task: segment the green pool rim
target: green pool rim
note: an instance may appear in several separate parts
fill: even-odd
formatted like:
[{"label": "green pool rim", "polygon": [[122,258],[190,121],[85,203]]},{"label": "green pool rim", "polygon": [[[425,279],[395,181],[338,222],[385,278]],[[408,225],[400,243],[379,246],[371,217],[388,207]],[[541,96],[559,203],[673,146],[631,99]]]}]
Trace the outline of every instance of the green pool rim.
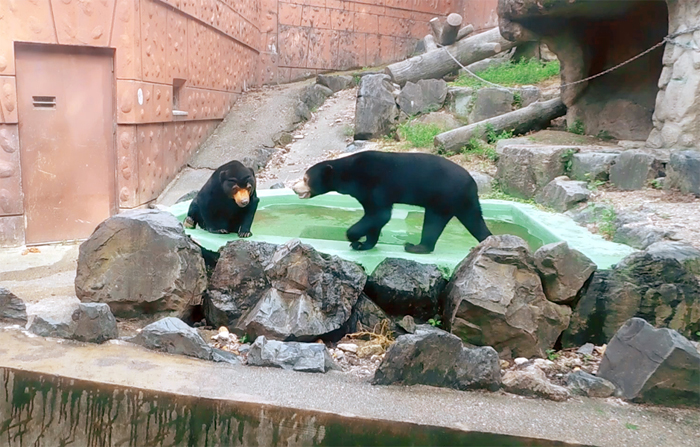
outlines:
[{"label": "green pool rim", "polygon": [[[636,250],[628,246],[608,241],[601,236],[590,232],[563,214],[548,212],[527,204],[500,200],[484,200],[480,201],[486,220],[496,220],[510,223],[527,228],[531,235],[546,244],[562,241],[566,241],[570,247],[579,250],[593,261],[601,269],[607,269]],[[438,265],[448,276],[454,268],[469,253],[468,248],[464,253],[440,254],[439,245],[433,253],[425,255],[406,253],[403,247],[379,243],[374,249],[367,251],[356,251],[351,249],[348,242],[305,238],[297,238],[322,252],[337,256],[363,265],[369,274],[385,257],[396,257],[414,260],[418,262]],[[352,197],[335,193],[330,193],[303,201],[290,189],[258,190],[260,201],[258,211],[272,205],[296,203],[324,207],[330,207],[351,210],[361,210],[359,203]],[[228,235],[212,234],[198,228],[184,230],[195,242],[207,249],[216,251],[229,241],[238,239],[236,235]],[[262,234],[253,224],[253,236],[247,240],[283,244],[294,237],[290,236]],[[190,201],[175,204],[168,210],[182,222],[185,218]],[[397,204],[394,208],[394,212],[417,211],[422,212],[422,208]]]}]

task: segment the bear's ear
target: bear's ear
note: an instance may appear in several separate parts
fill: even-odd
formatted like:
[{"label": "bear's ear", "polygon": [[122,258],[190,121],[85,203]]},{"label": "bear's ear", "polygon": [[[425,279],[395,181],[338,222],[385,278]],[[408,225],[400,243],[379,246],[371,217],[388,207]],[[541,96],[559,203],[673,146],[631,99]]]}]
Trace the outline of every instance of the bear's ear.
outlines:
[{"label": "bear's ear", "polygon": [[227,180],[237,184],[237,179],[233,178],[229,178],[229,172],[227,171],[221,171],[219,174],[219,180],[222,185],[223,185]]}]

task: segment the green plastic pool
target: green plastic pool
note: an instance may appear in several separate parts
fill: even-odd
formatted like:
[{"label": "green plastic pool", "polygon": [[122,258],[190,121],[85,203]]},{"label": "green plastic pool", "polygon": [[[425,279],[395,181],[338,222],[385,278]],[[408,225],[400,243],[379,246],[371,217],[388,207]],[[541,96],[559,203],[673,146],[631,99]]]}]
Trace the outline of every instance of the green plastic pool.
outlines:
[{"label": "green plastic pool", "polygon": [[[403,246],[406,241],[419,243],[423,217],[423,208],[404,205],[394,205],[391,221],[383,228],[377,247],[367,251],[356,251],[351,249],[345,235],[347,229],[364,215],[360,205],[353,197],[332,193],[301,201],[290,189],[258,190],[260,201],[253,225],[251,240],[282,244],[293,238],[298,238],[322,252],[360,263],[369,274],[385,257],[397,257],[437,265],[448,275],[478,242],[464,228],[455,218],[450,222],[438,241],[434,252],[430,254],[413,254],[405,252]],[[498,200],[482,200],[481,204],[487,224],[493,234],[514,234],[526,240],[533,251],[545,244],[565,240],[570,246],[583,252],[601,268],[607,268],[635,250],[627,246],[607,241],[579,226],[569,218],[560,214],[544,212],[530,205]],[[215,252],[229,241],[237,239],[235,234],[213,234],[197,228],[185,231],[200,245]],[[170,211],[182,222],[186,216],[190,202],[181,202],[171,207]]]}]

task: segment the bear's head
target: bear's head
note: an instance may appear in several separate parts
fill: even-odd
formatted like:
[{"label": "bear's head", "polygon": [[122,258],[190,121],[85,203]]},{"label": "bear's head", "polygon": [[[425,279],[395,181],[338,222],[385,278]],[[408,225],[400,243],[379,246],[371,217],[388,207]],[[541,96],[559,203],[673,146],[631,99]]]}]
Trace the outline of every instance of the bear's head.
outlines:
[{"label": "bear's head", "polygon": [[238,206],[242,208],[248,205],[255,190],[255,178],[252,172],[240,176],[240,170],[234,172],[234,170],[223,170],[219,175],[220,183],[224,193],[228,197],[234,200]]},{"label": "bear's head", "polygon": [[328,162],[322,162],[313,166],[306,171],[304,178],[296,183],[292,188],[295,193],[302,199],[305,199],[324,194],[333,190],[333,167]]}]

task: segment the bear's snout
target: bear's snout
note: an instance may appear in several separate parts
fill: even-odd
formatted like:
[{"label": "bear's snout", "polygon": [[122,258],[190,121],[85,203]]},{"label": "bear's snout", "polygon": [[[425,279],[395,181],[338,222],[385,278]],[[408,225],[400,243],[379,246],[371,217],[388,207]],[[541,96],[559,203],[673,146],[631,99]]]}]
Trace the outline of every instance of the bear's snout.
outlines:
[{"label": "bear's snout", "polygon": [[304,178],[293,185],[292,190],[297,194],[300,199],[306,199],[310,197],[311,191]]}]

